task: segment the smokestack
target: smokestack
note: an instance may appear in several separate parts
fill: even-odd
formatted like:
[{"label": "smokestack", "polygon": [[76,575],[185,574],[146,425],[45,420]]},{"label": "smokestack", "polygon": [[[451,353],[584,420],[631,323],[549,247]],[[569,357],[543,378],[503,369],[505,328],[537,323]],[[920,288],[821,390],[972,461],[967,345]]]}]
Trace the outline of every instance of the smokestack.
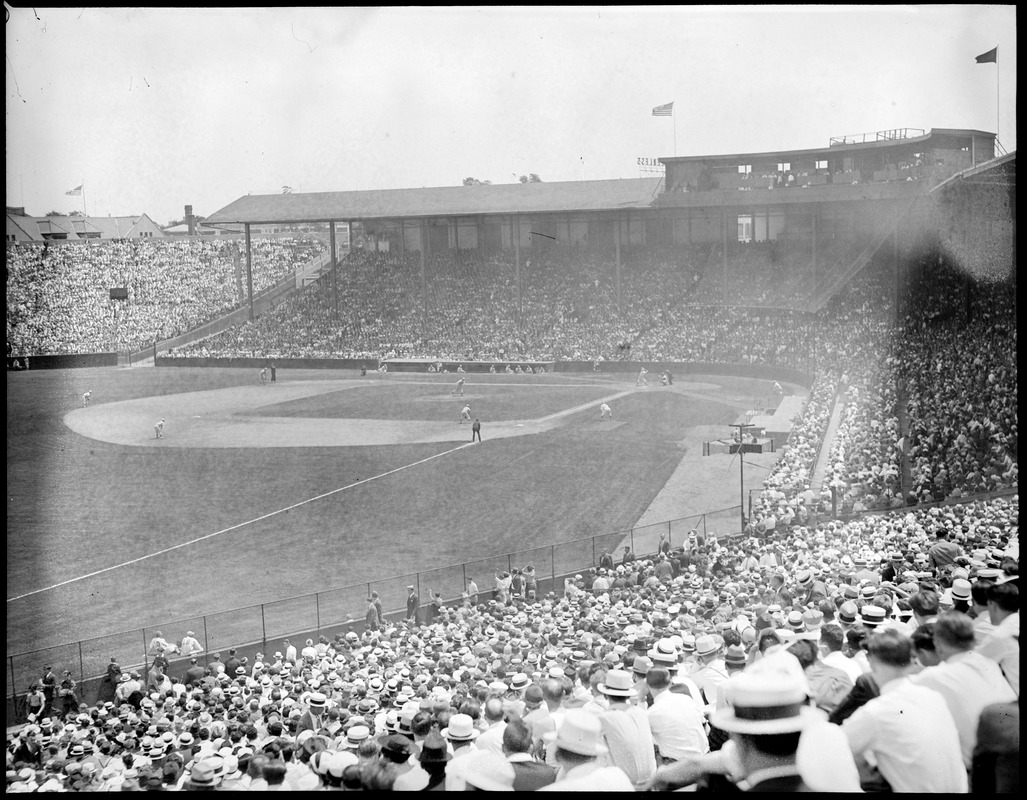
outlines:
[{"label": "smokestack", "polygon": [[185,205],[185,219],[187,226],[189,235],[191,236],[196,234],[196,228],[192,205]]}]

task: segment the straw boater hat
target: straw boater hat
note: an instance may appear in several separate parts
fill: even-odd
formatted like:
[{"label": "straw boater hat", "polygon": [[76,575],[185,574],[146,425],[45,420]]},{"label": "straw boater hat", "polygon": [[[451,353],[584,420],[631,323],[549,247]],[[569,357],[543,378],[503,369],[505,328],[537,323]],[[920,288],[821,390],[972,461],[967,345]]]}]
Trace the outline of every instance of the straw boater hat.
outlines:
[{"label": "straw boater hat", "polygon": [[885,609],[874,605],[865,605],[861,610],[859,620],[864,627],[871,628],[875,628],[884,624],[886,620],[886,614]]},{"label": "straw boater hat", "polygon": [[606,677],[604,682],[598,684],[597,688],[599,692],[608,696],[619,697],[629,697],[633,695],[635,691],[634,682],[631,674],[624,670],[616,669],[612,669],[607,672]]},{"label": "straw boater hat", "polygon": [[[799,732],[822,715],[807,704],[809,687],[796,658],[788,653],[778,653],[766,658],[753,667],[730,678],[724,683],[725,697],[730,706],[715,712],[711,717],[711,723],[722,730],[742,734],[763,735]],[[792,659],[794,668],[780,668],[785,662],[781,659]],[[772,667],[759,669],[758,665],[769,659],[772,663]]]},{"label": "straw boater hat", "polygon": [[455,760],[447,770],[447,777],[451,775],[466,782],[467,787],[483,791],[513,791],[515,773],[512,765],[502,754],[489,750],[478,750]]},{"label": "straw boater hat", "polygon": [[597,715],[580,709],[572,709],[567,712],[562,723],[557,731],[543,733],[543,739],[549,743],[555,743],[558,748],[580,755],[594,757],[607,753],[607,748],[602,742],[602,725]]},{"label": "straw boater hat", "polygon": [[441,735],[448,740],[458,742],[471,741],[477,738],[480,732],[475,729],[473,720],[469,715],[463,714],[455,714],[450,718],[448,727],[441,730]]}]

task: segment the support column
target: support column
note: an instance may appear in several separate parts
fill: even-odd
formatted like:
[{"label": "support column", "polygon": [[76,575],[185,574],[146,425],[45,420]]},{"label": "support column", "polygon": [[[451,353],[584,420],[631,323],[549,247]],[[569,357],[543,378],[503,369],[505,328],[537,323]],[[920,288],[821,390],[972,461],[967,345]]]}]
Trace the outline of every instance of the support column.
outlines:
[{"label": "support column", "polygon": [[811,261],[812,265],[811,286],[811,297],[815,297],[817,293],[817,212],[815,206],[811,214],[811,226],[812,256]]},{"label": "support column", "polygon": [[421,246],[420,271],[422,302],[422,334],[427,331],[428,309],[428,305],[426,281],[426,259],[428,247],[428,228],[426,220],[421,220]]},{"label": "support column", "polygon": [[332,282],[333,304],[335,318],[338,319],[338,293],[337,289],[338,281],[338,272],[337,249],[335,221],[329,222],[330,242],[330,253],[332,269]]},{"label": "support column", "polygon": [[520,234],[520,227],[519,218],[515,217],[511,219],[511,235],[513,239],[515,254],[515,277],[517,304],[518,321],[520,322],[522,315],[522,290],[520,268],[520,248],[519,244]]},{"label": "support column", "polygon": [[896,217],[893,223],[893,260],[896,278],[895,291],[895,321],[896,329],[901,323],[901,310],[900,306],[901,296],[901,264],[899,256],[898,231],[898,218]]},{"label": "support column", "polygon": [[619,216],[615,220],[615,235],[616,269],[615,273],[616,277],[616,301],[619,314],[622,308],[622,294],[621,271],[621,222]]},{"label": "support column", "polygon": [[250,223],[245,223],[244,227],[245,235],[246,258],[247,280],[249,303],[249,313],[248,317],[251,322],[255,319],[254,309],[253,287],[252,276],[252,261],[251,238],[251,227]]},{"label": "support column", "polygon": [[720,216],[721,223],[722,255],[723,289],[723,302],[726,306],[728,298],[728,268],[727,245],[727,230],[726,213],[722,208]]}]

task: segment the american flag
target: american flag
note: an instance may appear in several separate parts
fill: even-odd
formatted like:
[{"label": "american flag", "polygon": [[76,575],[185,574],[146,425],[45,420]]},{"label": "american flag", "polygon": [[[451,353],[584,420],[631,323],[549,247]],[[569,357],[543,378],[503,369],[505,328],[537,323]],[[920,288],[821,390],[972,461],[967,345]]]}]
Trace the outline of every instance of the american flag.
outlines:
[{"label": "american flag", "polygon": [[82,196],[83,185],[79,185],[79,186],[69,190],[64,193],[68,196]]},{"label": "american flag", "polygon": [[672,116],[673,102],[662,105],[652,108],[652,116]]}]

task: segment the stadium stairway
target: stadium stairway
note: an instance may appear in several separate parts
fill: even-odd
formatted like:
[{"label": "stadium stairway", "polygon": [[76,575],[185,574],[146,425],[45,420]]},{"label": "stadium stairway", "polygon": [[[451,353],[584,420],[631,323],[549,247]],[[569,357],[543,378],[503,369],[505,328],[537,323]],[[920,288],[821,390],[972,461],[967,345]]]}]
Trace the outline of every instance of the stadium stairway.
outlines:
[{"label": "stadium stairway", "polygon": [[811,478],[810,489],[818,496],[823,486],[825,477],[829,464],[830,453],[834,438],[838,429],[843,408],[843,396],[839,394],[837,398],[825,433],[820,451],[817,458],[814,472]]}]

